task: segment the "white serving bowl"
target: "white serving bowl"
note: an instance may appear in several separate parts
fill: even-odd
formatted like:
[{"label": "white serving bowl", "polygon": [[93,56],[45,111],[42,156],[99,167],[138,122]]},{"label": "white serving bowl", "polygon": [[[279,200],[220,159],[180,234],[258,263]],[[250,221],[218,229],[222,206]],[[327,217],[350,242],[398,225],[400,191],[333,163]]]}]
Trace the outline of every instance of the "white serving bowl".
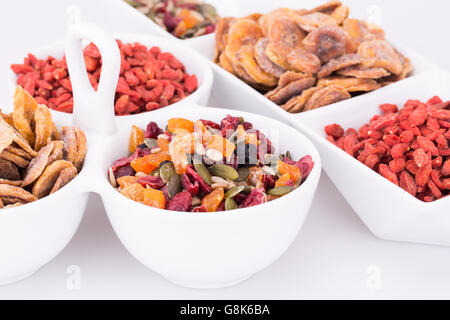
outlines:
[{"label": "white serving bowl", "polygon": [[[57,192],[34,202],[14,208],[0,210],[0,285],[16,282],[30,276],[58,255],[68,244],[77,230],[83,216],[87,202],[91,175],[89,165],[95,156],[91,148],[91,139],[87,135],[89,146],[83,169],[77,177]],[[57,127],[61,125],[56,122]]]},{"label": "white serving bowl", "polygon": [[[320,177],[321,163],[318,152],[311,142],[299,132],[288,126],[272,119],[252,114],[224,109],[207,108],[191,105],[183,110],[168,109],[162,114],[153,113],[146,118],[134,119],[130,118],[120,123],[118,133],[108,138],[101,156],[104,162],[101,170],[103,174],[103,185],[99,190],[109,218],[115,231],[122,242],[132,255],[147,267],[173,282],[182,286],[198,288],[218,288],[237,284],[270,265],[286,251],[297,235],[309,210]],[[164,126],[169,118],[180,117],[191,119],[209,119],[218,122],[228,114],[243,117],[254,124],[257,129],[268,130],[268,137],[274,139],[274,146],[279,153],[290,150],[295,159],[310,154],[315,162],[314,169],[302,186],[284,197],[262,205],[230,212],[206,213],[196,213],[174,212],[149,207],[133,201],[120,194],[109,184],[106,172],[114,161],[128,154],[128,142],[132,124],[145,128],[149,121],[156,121],[160,126]]]},{"label": "white serving bowl", "polygon": [[[124,43],[130,43],[139,42],[149,48],[153,46],[159,46],[164,51],[172,53],[185,65],[187,73],[197,75],[199,85],[197,90],[189,96],[178,102],[161,109],[152,112],[160,112],[169,109],[182,109],[191,103],[206,104],[209,98],[213,81],[213,74],[210,66],[204,58],[191,49],[184,46],[179,42],[164,38],[154,36],[135,34],[115,34],[113,39],[119,39]],[[64,43],[61,42],[38,49],[30,50],[38,59],[46,59],[49,55],[59,59],[63,57],[65,50]],[[60,120],[66,122],[70,122],[72,118],[72,114],[65,113],[54,110],[50,110],[55,120]],[[10,70],[9,76],[10,88],[13,93],[17,85],[17,76]],[[148,112],[140,114],[116,117],[116,121],[119,122],[127,118],[138,118],[141,116],[148,117]],[[22,63],[26,53],[19,57],[16,63]],[[111,69],[112,66],[103,66],[103,69]],[[91,41],[84,41],[85,46]],[[85,68],[81,64],[77,68]],[[114,90],[117,83],[118,82],[114,82]],[[120,60],[114,62],[120,64]],[[73,86],[75,91],[78,88]],[[93,104],[92,108],[97,107]],[[109,52],[104,53],[109,55]]]},{"label": "white serving bowl", "polygon": [[360,217],[373,234],[382,239],[398,241],[443,245],[450,246],[450,197],[430,203],[420,201],[326,140],[324,129],[326,125],[337,123],[341,125],[346,129],[351,127],[357,129],[369,121],[372,116],[380,113],[379,105],[385,103],[395,103],[401,108],[408,99],[417,99],[425,101],[438,94],[443,100],[450,99],[450,84],[449,75],[436,71],[435,73],[411,78],[400,82],[396,85],[383,88],[378,94],[354,99],[342,103],[334,108],[326,108],[320,109],[316,112],[306,113],[298,119],[296,126],[314,141],[322,157],[324,168],[330,178],[351,206]]}]

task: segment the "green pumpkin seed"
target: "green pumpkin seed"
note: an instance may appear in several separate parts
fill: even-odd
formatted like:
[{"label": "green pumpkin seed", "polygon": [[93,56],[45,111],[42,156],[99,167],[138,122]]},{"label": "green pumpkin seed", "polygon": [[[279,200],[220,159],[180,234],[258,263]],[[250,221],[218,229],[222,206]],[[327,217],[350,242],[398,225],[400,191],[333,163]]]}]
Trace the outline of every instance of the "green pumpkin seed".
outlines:
[{"label": "green pumpkin seed", "polygon": [[243,191],[245,188],[245,186],[237,186],[232,188],[226,192],[225,196],[226,200],[228,198],[232,198]]},{"label": "green pumpkin seed", "polygon": [[164,163],[160,168],[160,176],[165,183],[168,183],[170,180],[176,173],[173,163],[169,161],[169,162]]},{"label": "green pumpkin seed", "polygon": [[243,181],[247,179],[250,173],[250,171],[248,167],[241,167],[237,169],[238,174],[238,178],[234,180],[237,182],[239,182]]},{"label": "green pumpkin seed", "polygon": [[157,148],[158,146],[157,144],[157,140],[155,139],[149,138],[145,138],[144,141],[145,145],[150,149]]},{"label": "green pumpkin seed", "polygon": [[171,198],[180,192],[181,192],[182,188],[181,180],[181,176],[177,174],[175,174],[170,180],[167,185],[168,190],[168,194],[170,198]]},{"label": "green pumpkin seed", "polygon": [[160,172],[160,170],[161,169],[157,168],[151,172],[150,175],[153,176],[159,176]]},{"label": "green pumpkin seed", "polygon": [[212,185],[213,181],[212,182],[211,176],[208,170],[204,164],[200,163],[194,163],[194,166],[196,171],[202,178],[207,184]]},{"label": "green pumpkin seed", "polygon": [[235,201],[231,198],[227,198],[225,201],[225,210],[228,211],[237,209],[238,207]]},{"label": "green pumpkin seed", "polygon": [[293,191],[294,189],[293,187],[287,186],[280,186],[282,187],[277,187],[272,189],[268,191],[268,194],[274,196],[283,196]]},{"label": "green pumpkin seed", "polygon": [[210,169],[211,173],[215,176],[216,176],[220,177],[224,179],[228,179],[233,181],[237,179],[239,176],[238,172],[233,168],[230,166],[223,164],[217,164],[210,167]]}]

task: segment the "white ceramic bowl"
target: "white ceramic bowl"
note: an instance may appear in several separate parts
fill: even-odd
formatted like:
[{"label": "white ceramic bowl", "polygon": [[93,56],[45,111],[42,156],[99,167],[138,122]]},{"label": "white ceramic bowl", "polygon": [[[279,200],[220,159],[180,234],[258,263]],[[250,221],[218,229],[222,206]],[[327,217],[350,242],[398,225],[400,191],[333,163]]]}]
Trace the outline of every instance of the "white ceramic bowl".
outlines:
[{"label": "white ceramic bowl", "polygon": [[[182,286],[200,288],[218,288],[236,284],[265,268],[278,259],[287,249],[294,240],[301,227],[308,212],[320,177],[321,163],[318,152],[309,140],[299,132],[288,126],[272,119],[247,113],[223,109],[207,108],[191,105],[183,110],[168,109],[162,114],[153,113],[146,118],[131,119],[121,122],[118,133],[105,140],[105,147],[99,155],[104,161],[101,170],[103,174],[103,185],[99,191],[101,195],[110,220],[115,231],[124,245],[133,256],[149,268],[171,281]],[[218,122],[228,114],[241,116],[254,124],[255,128],[267,130],[268,136],[273,139],[277,151],[290,150],[296,159],[310,154],[315,162],[315,167],[304,184],[283,198],[261,205],[231,212],[209,213],[194,213],[174,212],[152,208],[133,201],[123,196],[110,186],[106,173],[109,166],[116,160],[128,154],[127,150],[129,135],[133,124],[143,127],[150,121],[155,121],[162,127],[170,117],[182,117],[190,119],[210,119]]]},{"label": "white ceramic bowl", "polygon": [[345,128],[353,127],[357,129],[369,121],[372,116],[380,113],[379,105],[385,103],[395,103],[401,108],[408,99],[417,99],[425,101],[438,94],[443,100],[450,100],[450,82],[448,74],[437,72],[416,77],[402,81],[396,85],[386,87],[376,95],[361,97],[342,103],[334,108],[326,108],[320,109],[313,113],[305,113],[297,125],[305,134],[311,138],[319,150],[323,160],[323,165],[328,175],[344,197],[370,230],[379,238],[390,240],[442,245],[450,246],[450,196],[432,203],[424,203],[390,182],[383,177],[326,140],[324,126],[335,123],[341,124]]},{"label": "white ceramic bowl", "polygon": [[[34,202],[19,207],[0,210],[0,286],[21,280],[31,275],[50,261],[63,250],[70,241],[78,228],[84,213],[88,198],[89,172],[89,164],[95,156],[89,146],[84,166],[77,177],[61,189],[53,194]],[[87,136],[89,145],[91,145],[90,136]],[[61,125],[56,122],[57,127]]]},{"label": "white ceramic bowl", "polygon": [[[171,52],[185,65],[187,73],[196,74],[198,79],[199,84],[198,88],[193,94],[178,102],[161,109],[152,112],[162,112],[167,109],[182,109],[192,103],[197,103],[203,105],[207,103],[213,82],[213,74],[210,66],[204,58],[194,51],[184,46],[179,42],[164,38],[152,36],[135,34],[115,34],[113,39],[119,39],[124,43],[133,43],[137,41],[148,47],[158,46],[164,51]],[[64,43],[61,42],[38,49],[30,50],[38,59],[46,59],[49,55],[61,59],[65,52]],[[53,119],[70,122],[73,115],[53,110],[51,110]],[[14,92],[17,85],[17,77],[11,70],[9,76],[9,80],[11,92]],[[139,118],[140,116],[147,117],[149,113],[145,112],[140,114],[116,117],[116,121],[119,122],[127,118]],[[16,63],[22,63],[26,53],[18,58]],[[85,46],[90,42],[84,41]],[[84,68],[81,64],[77,68]],[[120,60],[116,62],[120,65]],[[74,86],[74,90],[78,89]],[[106,51],[105,54],[110,54]]]}]

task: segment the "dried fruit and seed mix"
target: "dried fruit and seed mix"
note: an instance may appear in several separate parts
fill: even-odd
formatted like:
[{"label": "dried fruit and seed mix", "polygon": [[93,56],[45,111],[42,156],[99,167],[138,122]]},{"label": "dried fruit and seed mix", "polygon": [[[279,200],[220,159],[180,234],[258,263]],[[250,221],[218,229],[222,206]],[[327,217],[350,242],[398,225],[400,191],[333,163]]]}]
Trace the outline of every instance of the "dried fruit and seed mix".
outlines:
[{"label": "dried fruit and seed mix", "polygon": [[[190,75],[185,72],[185,66],[172,54],[168,52],[162,52],[159,47],[148,48],[140,43],[125,44],[117,40],[121,54],[121,66],[115,99],[115,115],[130,115],[158,109],[180,101],[195,91],[199,85],[196,75]],[[45,104],[51,109],[68,113],[73,113],[73,99],[71,82],[65,57],[58,59],[49,56],[46,60],[38,59],[32,54],[28,54],[23,64],[11,64],[11,69],[17,76],[17,84],[21,86],[41,104]],[[91,43],[84,49],[84,57],[90,83],[96,91],[101,75],[102,60],[98,47]]]},{"label": "dried fruit and seed mix", "polygon": [[82,168],[87,149],[87,141],[84,132],[76,127],[62,127],[60,131],[54,125],[50,111],[45,105],[40,104],[20,86],[16,90],[14,96],[14,111],[10,114],[5,114],[0,111],[0,208],[6,208],[15,207],[38,200],[61,189],[73,179]]},{"label": "dried fruit and seed mix", "polygon": [[198,0],[124,0],[128,3],[147,16],[162,28],[180,39],[186,39],[200,36],[212,33],[215,31],[216,24],[219,18],[215,8],[211,5]]},{"label": "dried fruit and seed mix", "polygon": [[375,90],[389,84],[406,78],[413,70],[411,62],[385,40],[384,30],[363,20],[349,18],[349,9],[339,1],[332,1],[311,10],[281,8],[264,15],[255,13],[242,18],[225,17],[219,20],[216,31],[215,62],[225,69],[264,94],[269,99],[286,111],[293,113],[308,111],[347,99],[359,94]]},{"label": "dried fruit and seed mix", "polygon": [[395,104],[384,104],[380,106],[383,115],[374,115],[369,123],[364,125],[359,130],[351,129],[345,131],[339,124],[332,124],[324,128],[328,140],[378,173],[422,201],[431,202],[440,199],[449,195],[450,185],[450,102],[444,102],[438,97],[434,97],[425,103],[415,100],[408,100],[400,111]]},{"label": "dried fruit and seed mix", "polygon": [[150,122],[145,130],[133,126],[129,144],[130,156],[117,160],[108,170],[110,182],[122,194],[131,199],[153,207],[175,211],[194,212],[208,212],[225,211],[258,205],[281,197],[291,192],[302,184],[307,178],[314,166],[312,156],[306,156],[297,161],[292,160],[289,152],[276,157],[274,148],[270,140],[250,123],[241,118],[228,115],[219,123],[206,120],[193,121],[180,118],[169,119],[165,132],[154,122]]}]

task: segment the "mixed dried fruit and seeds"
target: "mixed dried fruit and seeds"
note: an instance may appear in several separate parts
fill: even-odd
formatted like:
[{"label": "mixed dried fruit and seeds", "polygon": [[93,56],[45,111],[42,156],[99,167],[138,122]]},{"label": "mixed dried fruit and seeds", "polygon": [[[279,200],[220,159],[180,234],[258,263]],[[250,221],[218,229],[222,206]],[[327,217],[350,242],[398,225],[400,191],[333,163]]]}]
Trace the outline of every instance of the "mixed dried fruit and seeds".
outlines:
[{"label": "mixed dried fruit and seeds", "polygon": [[258,205],[281,197],[293,191],[305,181],[313,168],[314,162],[309,155],[297,161],[292,160],[290,153],[277,156],[270,140],[250,123],[241,118],[228,115],[219,123],[206,120],[193,121],[180,118],[169,119],[166,129],[162,130],[155,122],[150,122],[145,130],[133,126],[129,144],[130,156],[119,159],[110,167],[108,172],[110,183],[122,194],[131,199],[153,207],[175,211],[196,212],[208,212],[225,211]]},{"label": "mixed dried fruit and seeds", "polygon": [[215,31],[216,24],[219,18],[215,8],[211,5],[199,0],[124,0],[129,4],[134,7],[152,20],[162,28],[176,37],[182,39],[186,39],[200,36],[212,33]]},{"label": "mixed dried fruit and seeds", "polygon": [[339,1],[332,1],[311,10],[281,8],[264,15],[256,13],[242,18],[225,17],[219,20],[216,31],[215,62],[223,68],[263,93],[269,99],[286,111],[293,113],[308,111],[347,99],[362,93],[372,91],[407,77],[413,70],[410,61],[388,43],[382,29],[365,21],[349,18],[349,9]]},{"label": "mixed dried fruit and seeds", "polygon": [[[185,66],[172,54],[168,52],[162,52],[159,47],[148,48],[138,42],[125,44],[118,40],[117,41],[121,54],[121,68],[115,98],[115,115],[130,115],[158,109],[180,101],[195,91],[198,86],[197,76],[186,73]],[[65,57],[59,59],[49,56],[46,60],[38,59],[32,54],[28,54],[23,64],[11,64],[11,69],[17,76],[17,84],[21,86],[41,104],[47,105],[51,109],[68,113],[73,113],[73,98],[71,82]],[[101,74],[102,61],[100,53],[97,47],[91,43],[84,50],[84,58],[89,80],[93,88],[97,90]]]},{"label": "mixed dried fruit and seeds", "polygon": [[73,179],[82,168],[87,149],[87,141],[84,132],[76,127],[62,127],[60,131],[54,125],[50,111],[45,105],[40,104],[20,86],[16,90],[14,96],[14,111],[10,114],[5,114],[0,111],[0,208],[6,208],[15,207],[38,200],[61,189]]},{"label": "mixed dried fruit and seeds", "polygon": [[444,102],[438,97],[434,97],[425,103],[415,100],[408,100],[400,111],[396,105],[390,104],[384,104],[380,106],[383,115],[376,115],[366,124],[357,131],[353,129],[344,130],[339,124],[333,124],[325,127],[328,140],[378,173],[422,201],[431,202],[448,196],[450,191],[450,102]]}]

